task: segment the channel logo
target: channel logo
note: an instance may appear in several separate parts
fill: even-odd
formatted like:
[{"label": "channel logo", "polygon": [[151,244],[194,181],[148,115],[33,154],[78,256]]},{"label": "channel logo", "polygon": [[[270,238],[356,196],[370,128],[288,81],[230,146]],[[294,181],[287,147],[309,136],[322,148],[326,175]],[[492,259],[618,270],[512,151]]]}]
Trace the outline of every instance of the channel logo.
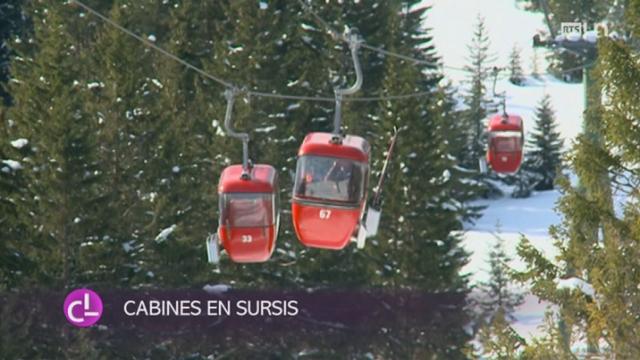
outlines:
[{"label": "channel logo", "polygon": [[71,324],[78,327],[88,327],[96,323],[101,317],[103,309],[103,304],[101,298],[94,291],[87,289],[76,289],[67,295],[64,302],[63,309],[64,315]]}]

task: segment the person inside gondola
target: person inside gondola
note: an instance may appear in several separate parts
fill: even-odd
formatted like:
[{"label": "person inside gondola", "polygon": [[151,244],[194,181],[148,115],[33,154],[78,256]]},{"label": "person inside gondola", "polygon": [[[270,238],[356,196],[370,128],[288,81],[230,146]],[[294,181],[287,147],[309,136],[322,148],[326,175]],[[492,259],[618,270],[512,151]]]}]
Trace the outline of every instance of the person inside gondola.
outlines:
[{"label": "person inside gondola", "polygon": [[362,193],[363,181],[362,167],[350,159],[308,156],[302,159],[299,165],[303,171],[300,171],[301,177],[297,180],[296,194],[303,197],[334,201],[354,203],[359,201]]}]

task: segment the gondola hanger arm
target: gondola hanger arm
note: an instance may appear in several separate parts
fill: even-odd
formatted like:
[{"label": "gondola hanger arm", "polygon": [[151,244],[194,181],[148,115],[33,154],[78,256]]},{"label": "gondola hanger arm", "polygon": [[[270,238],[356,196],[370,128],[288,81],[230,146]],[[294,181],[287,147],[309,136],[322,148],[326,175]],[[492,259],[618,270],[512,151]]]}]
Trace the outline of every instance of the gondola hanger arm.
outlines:
[{"label": "gondola hanger arm", "polygon": [[504,122],[508,117],[508,115],[506,111],[506,91],[499,93],[496,92],[496,88],[497,78],[500,71],[504,70],[504,68],[494,66],[492,72],[494,77],[493,81],[493,85],[492,92],[494,97],[497,97],[501,99],[501,103],[503,112]]},{"label": "gondola hanger arm", "polygon": [[334,88],[335,100],[334,127],[333,132],[334,136],[331,140],[336,143],[341,143],[341,121],[343,96],[348,95],[352,95],[361,89],[363,81],[363,76],[361,66],[358,55],[358,51],[361,43],[361,40],[357,33],[352,28],[347,31],[346,37],[349,42],[349,46],[356,75],[356,80],[349,88]]},{"label": "gondola hanger arm", "polygon": [[347,30],[346,38],[348,39],[350,51],[356,74],[356,80],[353,85],[348,88],[335,88],[334,92],[343,96],[346,95],[352,95],[361,89],[363,81],[363,76],[361,66],[359,59],[358,52],[360,45],[362,41],[354,28]]},{"label": "gondola hanger arm", "polygon": [[226,133],[231,137],[236,138],[241,140],[243,145],[243,163],[242,161],[243,170],[242,179],[250,179],[250,168],[248,154],[248,145],[250,138],[248,133],[237,132],[232,125],[232,120],[233,108],[236,96],[242,91],[236,87],[230,87],[225,90],[224,94],[227,101],[224,123]]}]

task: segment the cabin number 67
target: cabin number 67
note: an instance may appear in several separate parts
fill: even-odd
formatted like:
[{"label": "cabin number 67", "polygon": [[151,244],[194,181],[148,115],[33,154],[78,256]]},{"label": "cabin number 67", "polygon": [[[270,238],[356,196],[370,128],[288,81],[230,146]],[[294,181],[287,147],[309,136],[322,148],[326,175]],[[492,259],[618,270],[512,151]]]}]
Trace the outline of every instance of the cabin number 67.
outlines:
[{"label": "cabin number 67", "polygon": [[319,215],[320,219],[327,220],[330,218],[331,214],[331,210],[326,209],[322,209],[319,211]]}]

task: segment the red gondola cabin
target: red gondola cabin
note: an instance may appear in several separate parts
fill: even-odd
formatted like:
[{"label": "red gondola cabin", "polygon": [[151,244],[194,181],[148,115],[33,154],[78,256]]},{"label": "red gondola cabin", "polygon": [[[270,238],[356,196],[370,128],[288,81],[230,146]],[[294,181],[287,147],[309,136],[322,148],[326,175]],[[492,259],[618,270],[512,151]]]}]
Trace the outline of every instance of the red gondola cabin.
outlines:
[{"label": "red gondola cabin", "polygon": [[496,173],[513,173],[517,172],[522,162],[523,154],[523,120],[520,116],[512,115],[496,114],[490,118],[488,126],[488,139],[487,162]]},{"label": "red gondola cabin", "polygon": [[299,239],[305,246],[337,250],[345,247],[358,227],[366,204],[366,193],[369,171],[370,146],[364,138],[350,135],[342,137],[337,142],[332,133],[310,133],[305,138],[299,150],[292,205],[294,228]]},{"label": "red gondola cabin", "polygon": [[279,214],[277,172],[272,166],[259,164],[251,167],[248,178],[242,178],[243,170],[242,165],[233,165],[225,168],[221,175],[218,187],[220,214],[218,232],[219,239],[232,261],[242,263],[263,262],[269,259],[275,247],[279,224]]}]

